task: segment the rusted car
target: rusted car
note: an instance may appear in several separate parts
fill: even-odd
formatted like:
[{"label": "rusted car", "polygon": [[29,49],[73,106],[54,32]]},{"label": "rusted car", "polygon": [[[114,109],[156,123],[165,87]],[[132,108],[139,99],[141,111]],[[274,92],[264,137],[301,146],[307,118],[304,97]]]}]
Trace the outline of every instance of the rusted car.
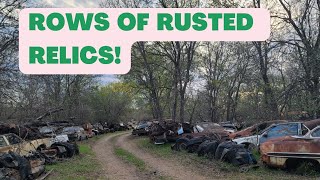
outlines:
[{"label": "rusted car", "polygon": [[218,139],[229,139],[229,136],[231,132],[227,130],[222,126],[216,123],[210,122],[201,122],[196,124],[193,129],[194,129],[194,134],[193,132],[192,136],[198,136],[198,137],[200,136],[196,134],[199,133],[200,133],[204,135],[210,135],[210,137],[213,133],[215,136],[219,136]]},{"label": "rusted car", "polygon": [[156,144],[163,144],[167,142],[176,142],[177,139],[186,134],[189,134],[193,132],[193,127],[191,124],[184,122],[186,123],[181,123],[175,122],[171,120],[165,120],[163,121],[157,122],[153,122],[150,126],[150,131],[149,136],[150,140],[154,142]]},{"label": "rusted car", "polygon": [[82,127],[78,126],[70,126],[72,127],[67,127],[63,128],[62,133],[60,134],[65,135],[67,135],[69,140],[72,141],[81,141],[89,138],[88,134],[85,131]]},{"label": "rusted car", "polygon": [[137,126],[133,129],[132,134],[133,135],[139,135],[137,136],[147,135],[149,132],[149,127],[151,124],[151,122],[139,122]]},{"label": "rusted car", "polygon": [[268,127],[273,124],[288,122],[284,120],[273,120],[275,121],[270,121],[259,123],[244,129],[240,131],[238,131],[234,133],[229,134],[229,138],[232,139],[243,137],[259,134],[260,133]]},{"label": "rusted car", "polygon": [[24,155],[29,155],[30,153],[42,148],[50,147],[52,144],[53,143],[51,138],[46,138],[29,141],[25,141],[18,136],[12,133],[8,134],[0,135],[0,153],[6,153],[10,151],[11,151],[23,156]]},{"label": "rusted car", "polygon": [[222,142],[230,139],[229,138],[228,136],[230,132],[224,129],[223,127],[216,123],[210,122],[200,122],[202,123],[198,123],[193,127],[194,133],[190,133],[184,134],[180,137],[176,139],[175,143],[171,148],[178,151],[183,150],[189,149],[191,148],[190,152],[191,152],[198,148],[200,144],[204,141],[208,139],[215,140]]},{"label": "rusted car", "polygon": [[308,162],[318,166],[320,161],[320,126],[318,126],[303,136],[287,136],[274,139],[261,144],[260,146],[261,158],[263,162],[269,166],[281,168],[294,168],[298,166],[302,162]]},{"label": "rusted car", "polygon": [[84,123],[86,124],[82,124],[84,125],[82,126],[84,130],[87,135],[87,137],[92,138],[94,136],[93,127],[91,123]]},{"label": "rusted car", "polygon": [[244,137],[234,139],[233,141],[237,143],[238,144],[243,144],[250,150],[257,149],[261,143],[262,143],[271,139],[272,139],[285,136],[294,135],[304,135],[309,132],[309,131],[308,127],[301,122],[286,122],[288,123],[284,123],[274,124],[270,126],[260,133],[259,133],[255,135]]}]

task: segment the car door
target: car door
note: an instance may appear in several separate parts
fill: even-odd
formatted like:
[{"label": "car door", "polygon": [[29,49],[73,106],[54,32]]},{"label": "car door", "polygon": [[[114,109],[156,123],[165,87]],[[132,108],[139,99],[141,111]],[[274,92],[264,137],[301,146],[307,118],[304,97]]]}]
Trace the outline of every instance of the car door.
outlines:
[{"label": "car door", "polygon": [[17,136],[18,135],[12,134],[9,134],[5,135],[5,136],[12,150],[13,151],[19,154],[24,153],[24,148],[25,144],[23,143],[22,139]]},{"label": "car door", "polygon": [[274,125],[262,134],[262,135],[259,140],[259,142],[260,144],[274,138],[286,136],[297,135],[299,134],[299,123],[289,123],[287,124],[280,124]]}]

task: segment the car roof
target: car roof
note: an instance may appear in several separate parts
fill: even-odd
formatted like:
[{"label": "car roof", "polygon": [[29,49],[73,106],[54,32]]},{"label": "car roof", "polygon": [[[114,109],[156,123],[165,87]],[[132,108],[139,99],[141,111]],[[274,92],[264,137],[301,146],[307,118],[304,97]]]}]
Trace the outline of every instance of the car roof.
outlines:
[{"label": "car roof", "polygon": [[320,125],[320,119],[315,119],[313,120],[307,121],[303,123],[304,125],[310,129],[314,129],[316,127]]},{"label": "car roof", "polygon": [[261,134],[262,134],[267,131],[271,128],[278,125],[293,124],[299,124],[303,122],[284,122],[282,123],[274,123],[269,126],[260,133]]}]

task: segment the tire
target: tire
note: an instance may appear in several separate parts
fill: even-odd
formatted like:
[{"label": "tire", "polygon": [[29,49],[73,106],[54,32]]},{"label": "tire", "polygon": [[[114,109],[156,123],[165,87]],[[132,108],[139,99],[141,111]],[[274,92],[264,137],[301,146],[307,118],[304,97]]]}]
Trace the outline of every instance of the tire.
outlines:
[{"label": "tire", "polygon": [[184,151],[188,150],[187,149],[187,143],[185,142],[180,142],[177,147],[178,147],[178,150],[181,151],[183,150]]},{"label": "tire", "polygon": [[249,143],[251,144],[247,144],[246,147],[250,152],[252,152],[258,150],[257,146],[253,145],[255,144]]},{"label": "tire", "polygon": [[61,146],[65,147],[67,151],[65,155],[70,158],[72,157],[79,152],[78,146],[76,144],[61,142],[57,143],[54,143],[51,147]]}]

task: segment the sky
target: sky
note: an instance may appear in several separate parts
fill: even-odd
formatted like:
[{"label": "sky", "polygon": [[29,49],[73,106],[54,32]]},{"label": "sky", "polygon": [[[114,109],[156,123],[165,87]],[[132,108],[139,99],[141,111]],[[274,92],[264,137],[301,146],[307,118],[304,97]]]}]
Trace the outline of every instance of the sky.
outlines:
[{"label": "sky", "polygon": [[[73,8],[77,7],[82,8],[98,8],[101,1],[102,0],[31,0],[30,6],[44,7],[48,7],[67,8]],[[100,81],[102,85],[105,85],[110,83],[119,81],[119,79],[114,75],[102,75],[104,76],[100,77]]]},{"label": "sky", "polygon": [[45,4],[52,7],[65,8],[71,8],[75,7],[86,8],[95,8],[99,7],[99,2],[102,0],[31,0],[35,2],[35,3],[44,4]]}]

